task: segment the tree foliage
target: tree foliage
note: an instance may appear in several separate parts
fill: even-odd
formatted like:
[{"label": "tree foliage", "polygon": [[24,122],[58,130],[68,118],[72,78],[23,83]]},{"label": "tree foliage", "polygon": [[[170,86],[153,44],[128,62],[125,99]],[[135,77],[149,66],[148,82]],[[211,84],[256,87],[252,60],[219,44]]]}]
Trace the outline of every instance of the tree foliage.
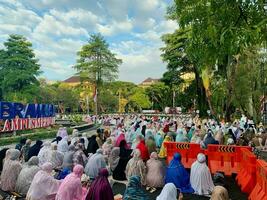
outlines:
[{"label": "tree foliage", "polygon": [[[253,87],[257,91],[254,95],[259,96],[263,94],[260,88],[263,82],[252,81],[253,85],[248,79],[250,77],[256,77],[257,72],[262,71],[259,62],[255,62],[255,56],[251,56],[247,52],[257,45],[257,49],[254,55],[260,55],[261,50],[266,48],[267,19],[266,4],[264,0],[252,1],[245,1],[241,0],[233,1],[201,0],[194,0],[190,1],[182,0],[175,0],[173,4],[168,10],[168,17],[178,22],[180,28],[171,35],[162,36],[166,46],[164,49],[163,60],[168,63],[168,71],[172,65],[176,70],[181,68],[188,69],[185,63],[181,65],[181,58],[186,58],[189,62],[189,66],[192,66],[197,79],[202,81],[196,81],[198,90],[198,107],[202,101],[207,101],[209,107],[215,114],[219,112],[229,120],[231,112],[234,112],[236,106],[244,110],[253,104],[253,100],[250,96],[249,88]],[[204,87],[205,99],[200,97],[201,89],[201,83]],[[246,91],[244,101],[240,99],[242,92]],[[250,70],[246,70],[244,63],[250,66]],[[186,39],[182,41],[181,38],[188,38]],[[181,37],[181,32],[184,37]],[[183,47],[182,49],[176,47]]]},{"label": "tree foliage", "polygon": [[[117,78],[118,70],[120,64],[122,64],[122,60],[117,58],[115,54],[110,51],[107,43],[103,37],[99,34],[94,34],[90,36],[88,44],[84,45],[78,53],[78,58],[77,63],[74,67],[79,71],[81,77],[88,79],[92,83],[94,83],[98,93],[98,97],[97,102],[101,97],[101,85],[106,81],[111,81]],[[100,105],[98,108],[102,106]]]},{"label": "tree foliage", "polygon": [[34,53],[32,49],[32,45],[25,37],[18,35],[10,35],[8,39],[4,44],[4,49],[0,50],[0,79],[1,91],[2,99],[13,101],[34,101],[34,96],[37,92],[39,83],[37,77],[40,73],[40,67]]}]

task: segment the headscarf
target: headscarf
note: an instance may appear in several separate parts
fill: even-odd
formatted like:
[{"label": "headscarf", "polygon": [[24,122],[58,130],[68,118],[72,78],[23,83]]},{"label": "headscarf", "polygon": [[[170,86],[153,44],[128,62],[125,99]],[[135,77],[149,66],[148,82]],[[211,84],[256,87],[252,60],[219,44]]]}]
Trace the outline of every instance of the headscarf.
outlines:
[{"label": "headscarf", "polygon": [[[125,135],[124,133],[121,133],[117,139],[115,145],[115,147],[119,147],[120,144],[122,140],[125,140],[126,142]],[[127,146],[127,143],[126,144]],[[126,146],[126,148],[127,148],[127,147]]]},{"label": "headscarf", "polygon": [[15,149],[10,149],[12,150],[8,150],[6,154],[6,158],[4,163],[3,168],[1,175],[1,189],[5,191],[14,191],[15,189],[17,179],[22,168],[22,166],[19,161],[19,158],[21,154],[19,150]]},{"label": "headscarf", "polygon": [[68,135],[66,127],[60,127],[57,133],[57,137],[58,136],[62,138],[67,137],[65,136],[69,136]]},{"label": "headscarf", "polygon": [[60,186],[56,196],[55,200],[81,200],[83,199],[82,190],[81,177],[83,173],[84,168],[80,165],[75,165],[73,169],[73,173],[70,174],[65,178]]},{"label": "headscarf", "polygon": [[150,154],[155,151],[156,151],[156,144],[153,136],[151,136],[146,140],[146,144],[149,154]]},{"label": "headscarf", "polygon": [[57,150],[57,146],[56,144],[52,144],[51,147],[51,149],[49,153],[49,162],[52,163],[54,169],[57,168],[61,167],[63,162],[64,156],[65,155]]},{"label": "headscarf", "polygon": [[88,192],[86,196],[85,200],[112,200],[114,199],[113,194],[113,192],[108,180],[108,178],[107,180],[109,174],[107,169],[103,168],[105,169],[100,169],[98,176],[92,183]]},{"label": "headscarf", "polygon": [[41,166],[45,163],[49,161],[49,153],[51,149],[51,143],[49,142],[45,142],[43,146],[38,154],[39,161],[39,165]]},{"label": "headscarf", "polygon": [[124,195],[123,200],[147,200],[149,199],[147,195],[143,190],[140,182],[141,178],[138,176],[131,176],[129,179],[129,183],[125,191]]},{"label": "headscarf", "polygon": [[19,150],[20,152],[22,148],[25,144],[27,139],[26,138],[22,138],[20,141],[20,143],[15,146],[15,149]]},{"label": "headscarf", "polygon": [[112,150],[113,145],[112,144],[112,139],[111,138],[107,138],[102,147],[103,151],[103,154],[109,156]]},{"label": "headscarf", "polygon": [[159,148],[161,147],[164,139],[164,136],[163,138],[164,133],[160,131],[158,132],[157,133],[155,137],[156,146]]},{"label": "headscarf", "polygon": [[147,147],[145,143],[145,140],[142,139],[136,147],[136,149],[139,149],[141,153],[141,157],[143,161],[145,161],[149,159],[149,152]]},{"label": "headscarf", "polygon": [[72,170],[73,166],[73,158],[75,151],[75,147],[74,145],[70,145],[69,147],[69,151],[64,154],[63,162],[62,166],[63,168],[67,168],[71,170]]},{"label": "headscarf", "polygon": [[22,194],[27,194],[28,191],[30,187],[32,181],[35,175],[40,169],[39,164],[39,160],[37,156],[33,156],[23,167],[19,175],[17,180],[16,185],[15,191]]},{"label": "headscarf", "polygon": [[181,162],[181,156],[179,153],[175,153],[172,160],[167,168],[165,180],[165,183],[174,183],[176,187],[180,189],[182,193],[193,193],[194,191],[192,187],[191,186],[188,172],[185,169]]},{"label": "headscarf", "polygon": [[125,159],[129,159],[132,152],[132,150],[130,149],[128,149],[124,146],[126,146],[126,141],[124,140],[123,139],[120,143],[119,148],[120,146],[120,156],[119,154],[120,157]]},{"label": "headscarf", "polygon": [[144,186],[146,183],[146,167],[143,161],[140,156],[141,156],[140,150],[136,149],[133,153],[133,158],[131,158],[127,164],[126,169],[126,176],[128,180],[132,176],[137,176],[141,177],[141,182]]},{"label": "headscarf", "polygon": [[162,190],[160,194],[156,199],[157,200],[177,200],[177,190],[174,184],[172,183],[167,183]]},{"label": "headscarf", "polygon": [[54,144],[58,144],[62,139],[62,137],[58,136],[50,143]]},{"label": "headscarf", "polygon": [[34,177],[26,197],[26,199],[33,200],[54,200],[57,192],[61,183],[61,181],[54,179],[52,175],[51,175],[53,168],[51,163],[47,162],[43,164],[41,168],[43,170],[38,171]]},{"label": "headscarf", "polygon": [[213,136],[212,135],[212,131],[210,130],[208,130],[207,136],[205,140],[204,141],[205,146],[207,147],[209,143],[210,144],[219,144],[219,142],[215,140]]},{"label": "headscarf", "polygon": [[166,148],[164,146],[164,142],[172,141],[172,138],[168,135],[167,135],[164,140],[160,149],[159,156],[161,158],[165,158],[167,155]]},{"label": "headscarf", "polygon": [[39,153],[41,148],[42,148],[42,146],[43,142],[41,140],[37,140],[36,143],[37,144],[35,144],[31,147],[30,147],[28,155],[28,159],[29,159],[33,156],[38,156]]},{"label": "headscarf", "polygon": [[69,148],[68,143],[68,136],[65,136],[58,144],[58,151],[64,154],[65,153],[67,152]]},{"label": "headscarf", "polygon": [[89,139],[87,148],[87,152],[90,153],[96,153],[97,149],[101,147],[98,146],[98,144],[96,140],[96,135],[92,135]]},{"label": "headscarf", "polygon": [[183,131],[184,130],[180,128],[177,130],[177,134],[175,140],[177,142],[189,142],[188,138],[185,136],[184,137]]},{"label": "headscarf", "polygon": [[96,178],[98,174],[100,169],[105,168],[106,168],[106,163],[104,158],[102,149],[98,149],[96,153],[91,156],[88,161],[85,168],[85,174],[91,178],[92,179]]},{"label": "headscarf", "polygon": [[212,190],[211,200],[229,200],[229,197],[228,192],[224,187],[220,186],[215,186],[213,192]]},{"label": "headscarf", "polygon": [[31,141],[29,138],[26,142],[26,144],[22,147],[21,152],[22,155],[25,162],[26,162],[30,159],[28,159],[29,150],[31,145]]},{"label": "headscarf", "polygon": [[115,170],[115,168],[116,168],[118,164],[120,159],[119,154],[120,156],[120,148],[118,147],[114,147],[111,152],[109,158],[109,162],[111,171]]},{"label": "headscarf", "polygon": [[201,195],[207,195],[211,194],[212,190],[213,190],[214,186],[211,175],[210,171],[206,164],[206,158],[204,154],[200,153],[199,153],[197,157],[197,160],[192,164],[191,169],[190,180],[192,187],[195,191],[196,194]]},{"label": "headscarf", "polygon": [[158,188],[163,186],[164,185],[164,181],[165,173],[163,165],[161,161],[159,159],[158,161],[158,156],[156,152],[152,152],[154,153],[151,153],[150,158],[147,162],[146,165],[147,169],[146,180],[147,185],[151,187]]}]

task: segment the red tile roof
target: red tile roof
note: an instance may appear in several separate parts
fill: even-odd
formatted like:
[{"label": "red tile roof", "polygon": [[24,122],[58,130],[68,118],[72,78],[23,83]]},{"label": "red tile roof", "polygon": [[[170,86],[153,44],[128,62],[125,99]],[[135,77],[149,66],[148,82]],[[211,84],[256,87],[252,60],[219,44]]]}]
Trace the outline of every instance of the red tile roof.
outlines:
[{"label": "red tile roof", "polygon": [[69,78],[63,81],[63,82],[68,83],[80,83],[80,76],[73,76]]}]

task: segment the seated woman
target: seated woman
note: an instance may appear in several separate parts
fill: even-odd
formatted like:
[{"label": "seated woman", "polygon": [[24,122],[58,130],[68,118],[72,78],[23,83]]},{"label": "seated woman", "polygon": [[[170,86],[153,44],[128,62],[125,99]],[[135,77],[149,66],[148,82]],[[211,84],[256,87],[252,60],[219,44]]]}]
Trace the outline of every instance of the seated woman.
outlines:
[{"label": "seated woman", "polygon": [[146,164],[147,168],[147,173],[146,178],[147,188],[148,190],[151,186],[152,188],[151,192],[153,192],[157,189],[154,188],[158,188],[163,187],[164,183],[165,171],[162,162],[159,160],[156,152],[153,152],[150,157]]},{"label": "seated woman", "polygon": [[201,195],[207,195],[211,194],[212,190],[214,189],[214,185],[212,179],[210,171],[206,164],[206,158],[204,154],[200,153],[199,153],[197,157],[197,160],[192,164],[191,169],[190,180],[192,187],[195,191],[196,194]]},{"label": "seated woman", "polygon": [[124,194],[123,199],[124,200],[149,200],[149,198],[145,192],[143,190],[141,186],[141,180],[140,176],[132,176],[129,178],[129,182]]},{"label": "seated woman", "polygon": [[39,166],[42,166],[44,163],[49,162],[49,158],[51,149],[51,142],[44,142],[43,146],[40,150],[38,154],[39,162]]},{"label": "seated woman", "polygon": [[146,139],[146,144],[149,154],[149,156],[152,152],[156,152],[157,151],[156,147],[156,143],[154,137],[153,136],[149,136],[147,140]]},{"label": "seated woman", "polygon": [[90,177],[91,180],[94,180],[97,176],[99,172],[100,169],[105,168],[106,168],[106,163],[103,155],[103,151],[102,149],[98,149],[96,153],[91,156],[88,161],[85,168],[85,174]]},{"label": "seated woman", "polygon": [[179,153],[175,153],[173,159],[167,168],[166,172],[165,183],[174,183],[176,187],[180,189],[182,193],[193,193],[194,191],[192,187],[191,186],[188,172],[186,170],[182,164],[181,161],[181,156]]},{"label": "seated woman", "polygon": [[76,165],[73,169],[73,173],[72,173],[65,177],[65,178],[60,186],[56,196],[55,200],[81,200],[83,199],[82,186],[81,181],[81,177],[83,173],[84,168],[80,165]]},{"label": "seated woman", "polygon": [[66,168],[70,170],[72,170],[74,165],[74,159],[73,161],[75,150],[75,146],[73,145],[69,145],[69,148],[68,153],[67,151],[64,155],[62,167],[63,169]]},{"label": "seated woman", "polygon": [[23,167],[19,175],[17,180],[16,185],[15,191],[21,194],[26,195],[30,187],[32,181],[35,175],[40,169],[39,164],[39,160],[37,156],[33,156]]},{"label": "seated woman", "polygon": [[112,139],[111,138],[107,138],[102,147],[103,151],[103,155],[108,157],[109,156],[111,152],[113,147],[112,143]]},{"label": "seated woman", "polygon": [[129,159],[121,158],[120,155],[120,148],[116,147],[114,147],[111,152],[109,159],[110,171],[111,169],[112,173],[113,179],[118,180],[122,180],[120,181],[127,180],[125,172],[126,167],[128,160]]},{"label": "seated woman", "polygon": [[214,139],[212,130],[210,128],[208,131],[205,139],[204,142],[205,147],[207,148],[209,144],[219,144],[219,142],[218,141]]},{"label": "seated woman", "polygon": [[43,164],[40,171],[36,173],[36,175],[34,177],[26,197],[26,200],[54,200],[58,190],[61,183],[61,181],[54,179],[54,178],[51,174],[53,170],[52,165],[51,163],[47,162],[44,164]]},{"label": "seated woman", "polygon": [[108,176],[109,174],[107,169],[104,168],[100,170],[99,173],[98,177],[93,181],[87,194],[85,200],[113,200],[114,198],[113,192],[108,180]]},{"label": "seated woman", "polygon": [[125,172],[126,172],[126,176],[129,181],[130,176],[131,177],[134,176],[138,176],[142,179],[141,180],[142,185],[146,185],[146,167],[142,159],[141,160],[141,155],[140,150],[136,149],[133,153],[133,158],[131,158],[127,164]]},{"label": "seated woman", "polygon": [[21,154],[19,150],[15,149],[8,149],[6,153],[6,157],[4,161],[3,169],[1,175],[1,189],[4,191],[15,191],[16,182],[22,167],[21,163],[19,162],[19,158]]},{"label": "seated woman", "polygon": [[160,158],[164,158],[168,155],[167,154],[166,150],[164,146],[164,142],[168,142],[169,140],[169,142],[173,141],[172,137],[170,135],[166,135],[162,144],[161,148],[160,149],[159,156]]},{"label": "seated woman", "polygon": [[120,155],[119,155],[120,157],[129,161],[129,160],[131,157],[132,149],[128,149],[127,144],[125,140],[122,140],[120,143],[119,148],[120,146]]},{"label": "seated woman", "polygon": [[56,144],[52,144],[51,147],[51,149],[49,153],[49,162],[52,163],[53,169],[57,169],[61,167],[63,163],[64,155],[64,154],[57,150],[57,146],[58,147]]},{"label": "seated woman", "polygon": [[[167,184],[166,184],[160,194],[156,199],[157,200],[177,200],[177,190],[174,184],[173,183],[169,183]],[[180,195],[178,200],[182,199],[181,196],[182,195]]]},{"label": "seated woman", "polygon": [[87,158],[83,150],[84,150],[83,148],[83,144],[79,143],[75,146],[75,153],[73,155],[73,164],[75,165],[79,164],[83,166],[85,166],[85,165],[87,162]]}]

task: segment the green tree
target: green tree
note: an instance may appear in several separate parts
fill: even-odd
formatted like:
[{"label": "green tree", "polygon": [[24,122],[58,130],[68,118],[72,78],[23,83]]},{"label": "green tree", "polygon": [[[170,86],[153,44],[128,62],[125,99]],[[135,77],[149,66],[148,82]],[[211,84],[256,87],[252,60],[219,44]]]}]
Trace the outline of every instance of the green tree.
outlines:
[{"label": "green tree", "polygon": [[157,109],[158,110],[163,111],[165,107],[171,107],[172,105],[172,91],[170,87],[166,85],[162,82],[157,82],[159,83],[154,84],[147,88],[146,89],[146,94],[149,96],[150,100],[153,104],[153,109]]},{"label": "green tree", "polygon": [[127,110],[129,111],[131,110],[141,112],[143,108],[144,109],[149,109],[151,106],[152,105],[150,99],[149,101],[149,97],[146,94],[144,89],[140,88],[134,88],[132,92],[133,94],[129,97],[129,101],[127,105]]},{"label": "green tree", "polygon": [[237,68],[239,64],[239,59],[246,48],[256,45],[262,45],[266,40],[266,30],[267,14],[264,0],[254,1],[245,1],[241,0],[233,1],[201,0],[193,0],[189,2],[184,0],[176,0],[173,5],[168,11],[170,18],[177,20],[180,29],[184,30],[191,29],[190,34],[191,38],[186,45],[186,53],[190,61],[195,64],[202,77],[203,83],[205,87],[206,96],[210,106],[212,97],[211,86],[213,82],[220,81],[216,78],[226,79],[226,96],[224,103],[225,116],[228,121],[234,104],[233,96],[235,92],[234,81],[237,75]]},{"label": "green tree", "polygon": [[[187,51],[188,45],[191,40],[191,29],[190,27],[181,29],[176,30],[174,33],[162,35],[162,39],[165,45],[161,50],[163,52],[161,56],[162,56],[163,61],[167,63],[167,72],[163,76],[162,81],[166,83],[167,85],[177,87],[184,82],[181,78],[182,75],[189,73],[195,73],[195,83],[191,83],[196,87],[191,86],[190,89],[194,88],[196,96],[193,99],[197,99],[197,107],[200,111],[200,115],[203,116],[207,115],[208,104],[205,93],[205,88],[204,88],[201,76],[201,72],[198,67],[196,61],[190,59],[189,55],[187,55]],[[190,104],[184,104],[180,101],[184,98],[178,98],[179,105],[186,105],[187,109]],[[189,90],[188,98],[192,98],[192,94]],[[184,97],[185,99],[187,95],[185,93]],[[180,96],[183,95],[179,93]],[[188,90],[184,91],[187,92]]]},{"label": "green tree", "polygon": [[[84,45],[78,53],[78,57],[77,63],[75,67],[79,72],[81,76],[89,79],[93,83],[94,83],[97,89],[98,95],[101,99],[101,87],[104,81],[109,81],[113,80],[117,77],[119,65],[122,64],[122,60],[117,58],[115,54],[110,51],[107,43],[103,37],[99,34],[94,34],[90,36],[88,44]],[[99,97],[98,100],[99,102]]]},{"label": "green tree", "polygon": [[40,67],[34,53],[32,49],[32,45],[25,37],[18,35],[10,35],[8,39],[4,44],[4,49],[0,50],[0,74],[1,94],[1,98],[6,100],[25,101],[33,101],[34,97],[38,90],[39,83],[37,77],[40,73]]}]

